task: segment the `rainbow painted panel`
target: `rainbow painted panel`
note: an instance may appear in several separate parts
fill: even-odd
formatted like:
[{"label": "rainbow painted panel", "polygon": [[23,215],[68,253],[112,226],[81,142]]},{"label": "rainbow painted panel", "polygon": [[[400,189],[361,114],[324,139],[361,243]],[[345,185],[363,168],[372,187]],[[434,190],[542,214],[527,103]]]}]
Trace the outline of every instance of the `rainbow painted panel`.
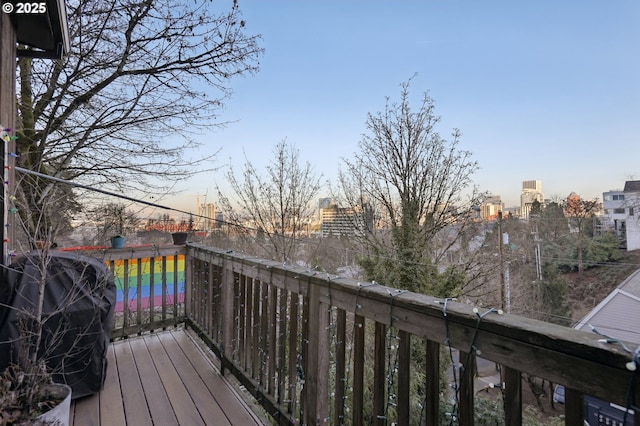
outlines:
[{"label": "rainbow painted panel", "polygon": [[[115,312],[123,312],[125,300],[130,311],[137,310],[138,291],[140,291],[142,309],[148,309],[151,305],[151,297],[153,297],[153,306],[158,307],[162,306],[163,287],[167,304],[171,305],[177,296],[179,304],[184,301],[185,259],[185,255],[178,255],[176,263],[173,256],[167,257],[164,269],[165,273],[163,283],[163,258],[154,258],[152,263],[150,258],[119,260],[113,262],[113,272],[117,289]],[[177,286],[174,285],[175,273],[177,269]],[[125,295],[125,277],[128,289]],[[153,265],[153,286],[152,284],[152,267]],[[111,266],[109,261],[106,266]]]}]

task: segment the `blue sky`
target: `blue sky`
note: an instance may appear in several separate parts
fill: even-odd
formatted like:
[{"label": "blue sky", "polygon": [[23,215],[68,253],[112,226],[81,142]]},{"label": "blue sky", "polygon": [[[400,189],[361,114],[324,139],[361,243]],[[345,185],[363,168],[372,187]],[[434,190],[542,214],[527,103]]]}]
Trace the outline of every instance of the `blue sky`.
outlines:
[{"label": "blue sky", "polygon": [[[478,188],[501,196],[507,206],[518,205],[522,180],[542,180],[545,197],[566,197],[572,190],[587,198],[602,197],[602,192],[621,187],[630,176],[640,180],[640,2],[636,0],[502,1],[475,1],[415,0],[393,1],[335,0],[291,1],[239,0],[248,32],[262,34],[265,52],[258,75],[232,80],[234,96],[227,102],[220,119],[234,122],[225,128],[203,136],[202,153],[221,149],[217,165],[233,164],[238,174],[246,158],[261,168],[271,156],[274,145],[283,139],[299,147],[301,159],[313,163],[316,172],[333,181],[342,158],[351,158],[357,150],[368,112],[382,111],[387,96],[398,100],[401,83],[411,79],[411,92],[416,105],[425,91],[436,101],[436,112],[442,119],[438,132],[447,138],[455,127],[463,133],[460,147],[472,152],[480,167],[473,180]],[[215,183],[224,184],[223,170],[183,184],[183,196],[167,201],[174,207],[195,210],[195,194],[208,192],[207,201],[215,202]]]}]

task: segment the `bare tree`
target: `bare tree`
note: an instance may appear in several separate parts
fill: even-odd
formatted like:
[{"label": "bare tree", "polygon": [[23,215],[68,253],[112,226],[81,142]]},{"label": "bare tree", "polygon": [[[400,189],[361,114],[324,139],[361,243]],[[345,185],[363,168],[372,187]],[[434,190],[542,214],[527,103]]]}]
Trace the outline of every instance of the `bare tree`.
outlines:
[{"label": "bare tree", "polygon": [[471,160],[471,152],[457,149],[461,133],[456,129],[450,142],[442,138],[435,128],[440,119],[435,114],[434,102],[426,93],[417,111],[412,110],[409,97],[409,82],[401,85],[400,101],[396,103],[387,99],[384,111],[368,115],[366,125],[367,131],[359,145],[360,149],[353,160],[345,160],[346,170],[340,173],[341,194],[349,206],[375,218],[374,227],[368,220],[356,220],[353,225],[363,227],[358,234],[368,249],[368,256],[361,263],[368,277],[399,288],[440,293],[450,293],[451,288],[460,286],[460,275],[451,275],[444,287],[436,282],[439,277],[436,265],[448,250],[455,246],[456,239],[447,238],[445,246],[437,246],[434,239],[438,233],[455,224],[451,231],[460,236],[476,202],[475,192],[466,201],[463,194],[471,185],[471,177],[477,168],[476,162]]},{"label": "bare tree", "polygon": [[96,232],[95,243],[103,243],[113,236],[125,236],[135,230],[140,222],[134,211],[128,210],[126,204],[122,203],[115,203],[112,202],[93,207],[88,210],[89,217],[96,227]]},{"label": "bare tree", "polygon": [[[198,145],[194,138],[202,129],[225,125],[216,120],[220,108],[231,93],[229,85],[232,78],[256,72],[262,49],[258,46],[259,36],[246,34],[246,26],[236,1],[227,12],[211,2],[183,2],[172,0],[77,0],[67,3],[71,51],[65,59],[51,62],[22,56],[18,62],[19,85],[17,146],[19,166],[57,177],[124,191],[167,191],[167,183],[188,177],[203,169],[209,157],[191,158],[190,150]],[[16,194],[29,211],[39,210],[54,184],[37,176],[25,176],[23,189]],[[28,224],[31,231],[43,228]]]},{"label": "bare tree", "polygon": [[264,177],[247,158],[241,178],[237,177],[230,166],[226,176],[234,197],[228,198],[218,186],[217,190],[221,209],[229,222],[248,225],[251,232],[256,232],[256,242],[273,258],[285,262],[293,261],[292,256],[299,237],[304,233],[315,211],[312,206],[312,202],[318,195],[320,188],[320,177],[316,176],[310,163],[301,164],[299,158],[299,149],[283,141],[277,144],[273,152],[274,156],[267,168]]},{"label": "bare tree", "polygon": [[600,204],[597,199],[589,200],[584,200],[572,193],[566,200],[565,205],[565,213],[569,220],[569,224],[574,228],[577,240],[577,252],[578,272],[582,273],[584,269],[583,256],[584,251],[586,226],[592,223],[593,219],[600,208]]}]

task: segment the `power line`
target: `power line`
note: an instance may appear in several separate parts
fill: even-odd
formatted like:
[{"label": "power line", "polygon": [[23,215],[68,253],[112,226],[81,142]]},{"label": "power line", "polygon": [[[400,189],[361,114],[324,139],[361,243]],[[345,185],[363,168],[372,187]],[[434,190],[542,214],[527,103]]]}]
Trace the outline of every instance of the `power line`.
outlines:
[{"label": "power line", "polygon": [[189,215],[190,216],[202,218],[229,225],[245,228],[241,225],[235,224],[212,218],[203,215],[195,214],[191,212],[166,206],[151,202],[98,188],[82,184],[68,180],[52,176],[31,170],[16,166],[15,170],[23,173],[32,175],[47,179],[74,187],[79,188],[130,201],[136,203],[143,204],[148,206],[176,212]]}]

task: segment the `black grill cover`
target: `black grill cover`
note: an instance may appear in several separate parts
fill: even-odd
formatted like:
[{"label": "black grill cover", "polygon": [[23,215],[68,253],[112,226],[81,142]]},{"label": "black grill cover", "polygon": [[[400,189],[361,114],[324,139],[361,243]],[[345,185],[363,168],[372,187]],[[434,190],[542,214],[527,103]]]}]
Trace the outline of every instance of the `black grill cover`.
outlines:
[{"label": "black grill cover", "polygon": [[20,349],[26,344],[35,345],[21,329],[20,323],[25,324],[31,322],[38,298],[38,284],[42,278],[46,281],[43,310],[43,331],[39,354],[46,362],[55,382],[68,384],[73,390],[73,399],[98,392],[103,388],[107,365],[106,354],[112,330],[116,291],[113,275],[102,261],[72,252],[51,251],[47,252],[35,251],[19,258],[5,271],[4,282],[0,291],[0,372],[11,364],[20,364],[24,362],[24,352]]}]

